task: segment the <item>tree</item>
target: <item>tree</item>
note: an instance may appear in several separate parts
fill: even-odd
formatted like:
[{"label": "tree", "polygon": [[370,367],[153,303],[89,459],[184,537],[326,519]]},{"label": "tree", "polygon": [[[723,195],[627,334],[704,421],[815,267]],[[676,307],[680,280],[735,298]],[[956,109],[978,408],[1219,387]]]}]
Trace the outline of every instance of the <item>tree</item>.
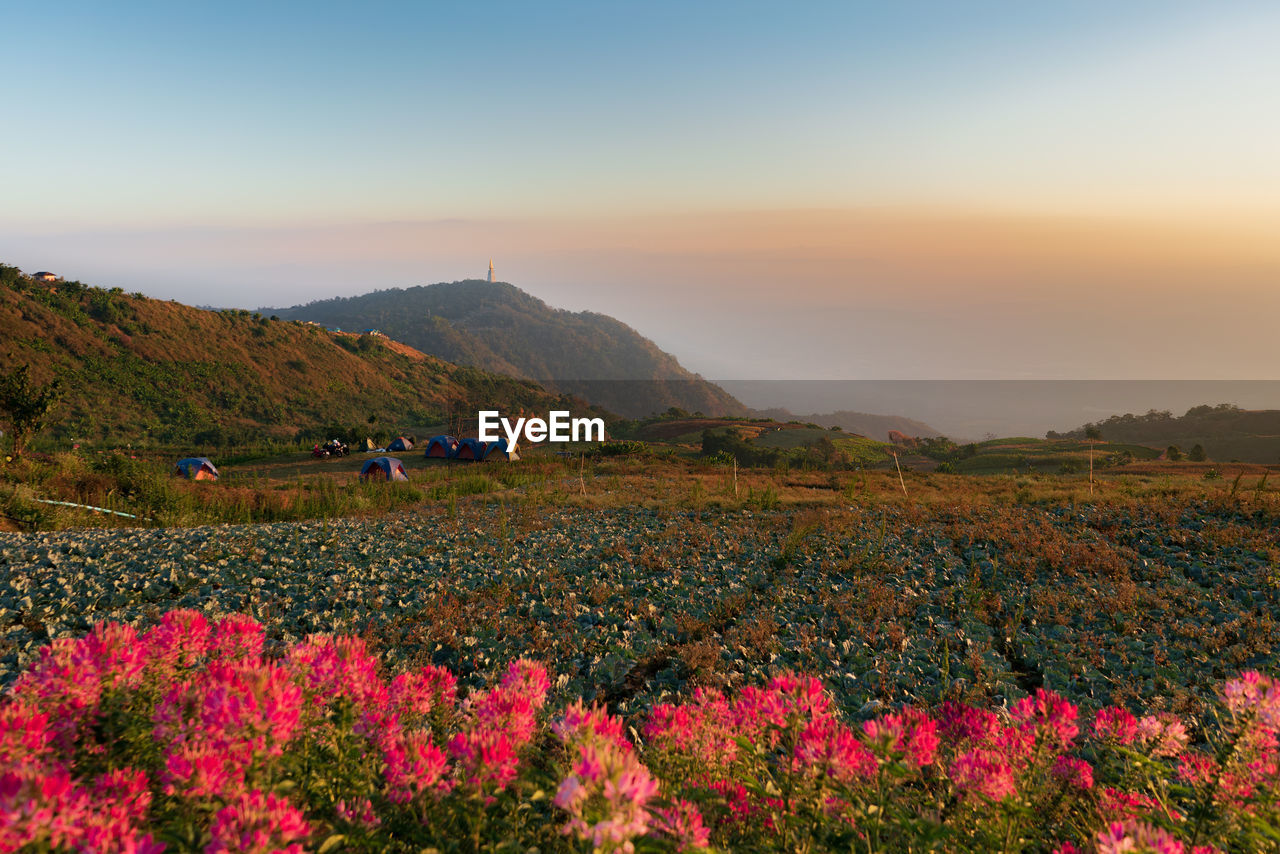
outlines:
[{"label": "tree", "polygon": [[1171,445],[1167,447],[1165,454],[1167,460],[1172,461],[1177,461],[1181,460],[1182,456],[1181,450],[1175,445]]},{"label": "tree", "polygon": [[1202,462],[1208,458],[1205,450],[1201,444],[1197,443],[1193,447],[1188,454],[1189,461]]},{"label": "tree", "polygon": [[0,415],[8,425],[11,432],[12,454],[14,458],[20,457],[29,439],[43,428],[47,417],[60,395],[60,381],[56,379],[44,384],[34,383],[29,374],[29,366],[22,365],[6,373],[0,374]]}]

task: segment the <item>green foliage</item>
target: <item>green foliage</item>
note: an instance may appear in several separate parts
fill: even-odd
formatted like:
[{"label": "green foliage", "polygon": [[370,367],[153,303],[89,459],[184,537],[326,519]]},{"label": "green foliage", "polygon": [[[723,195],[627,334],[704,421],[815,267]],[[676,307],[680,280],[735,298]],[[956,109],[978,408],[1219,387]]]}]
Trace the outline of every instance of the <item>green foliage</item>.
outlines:
[{"label": "green foliage", "polygon": [[12,457],[20,457],[28,441],[45,426],[46,419],[61,394],[61,383],[56,379],[46,383],[38,383],[31,378],[29,366],[24,364],[0,375],[0,415],[10,428]]}]

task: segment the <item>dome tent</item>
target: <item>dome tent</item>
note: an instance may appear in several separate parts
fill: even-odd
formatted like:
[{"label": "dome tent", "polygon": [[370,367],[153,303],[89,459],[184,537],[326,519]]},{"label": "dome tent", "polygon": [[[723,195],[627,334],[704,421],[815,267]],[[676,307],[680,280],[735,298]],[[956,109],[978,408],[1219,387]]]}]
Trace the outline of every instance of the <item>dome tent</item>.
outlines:
[{"label": "dome tent", "polygon": [[517,461],[521,458],[515,445],[508,447],[508,443],[505,438],[501,438],[495,441],[486,444],[483,457],[484,460],[492,460]]},{"label": "dome tent", "polygon": [[454,459],[474,461],[480,461],[484,459],[486,448],[486,444],[474,438],[469,438],[461,441],[454,456]]},{"label": "dome tent", "polygon": [[399,459],[385,456],[369,459],[364,463],[359,476],[362,481],[373,480],[400,481],[408,481],[409,479],[402,463]]},{"label": "dome tent", "polygon": [[452,458],[458,450],[459,442],[454,436],[440,435],[430,438],[424,456],[431,458]]},{"label": "dome tent", "polygon": [[400,436],[394,440],[387,446],[386,450],[391,451],[407,451],[412,449],[414,445],[413,439],[406,436]]},{"label": "dome tent", "polygon": [[216,480],[220,477],[217,469],[209,459],[204,457],[189,457],[178,460],[171,473],[172,476],[195,480]]}]

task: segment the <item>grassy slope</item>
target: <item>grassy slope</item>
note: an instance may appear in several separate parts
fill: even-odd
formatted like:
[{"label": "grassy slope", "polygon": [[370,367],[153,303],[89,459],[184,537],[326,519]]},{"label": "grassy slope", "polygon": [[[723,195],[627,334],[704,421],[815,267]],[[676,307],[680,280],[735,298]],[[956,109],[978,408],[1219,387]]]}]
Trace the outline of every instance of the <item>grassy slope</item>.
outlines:
[{"label": "grassy slope", "polygon": [[[1073,466],[1079,471],[1088,471],[1091,444],[1084,440],[1067,439],[1047,440],[1024,437],[1015,437],[985,441],[976,445],[977,452],[974,456],[954,462],[957,472],[972,474],[1007,473],[1012,470],[1031,470],[1057,472],[1065,466]],[[1159,452],[1143,445],[1095,442],[1093,452],[1095,470],[1118,462],[1125,454],[1137,461],[1155,459]]]},{"label": "grassy slope", "polygon": [[241,311],[216,312],[65,282],[52,287],[27,281],[14,268],[0,267],[0,354],[8,364],[28,363],[39,380],[62,376],[66,391],[46,437],[62,441],[161,443],[187,442],[205,446],[283,438],[336,425],[363,425],[373,433],[388,433],[457,416],[471,417],[481,407],[536,411],[565,407],[566,400],[530,382],[454,365],[376,336],[335,335],[313,325],[273,320]]},{"label": "grassy slope", "polygon": [[460,364],[479,366],[541,381],[554,381],[555,386],[633,418],[676,407],[713,414],[742,414],[746,409],[727,392],[683,368],[676,360],[628,326],[603,314],[557,310],[510,284],[471,280],[402,289],[382,290],[355,297],[331,299],[285,309],[262,309],[285,318],[309,320],[344,329],[377,329],[416,348]]}]

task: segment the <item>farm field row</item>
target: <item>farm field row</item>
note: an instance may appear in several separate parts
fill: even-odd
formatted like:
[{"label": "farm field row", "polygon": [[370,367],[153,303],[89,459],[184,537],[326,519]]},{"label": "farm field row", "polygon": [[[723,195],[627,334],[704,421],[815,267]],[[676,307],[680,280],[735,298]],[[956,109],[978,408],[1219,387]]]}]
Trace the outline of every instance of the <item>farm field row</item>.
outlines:
[{"label": "farm field row", "polygon": [[523,655],[547,664],[557,697],[598,699],[627,716],[701,686],[739,687],[789,668],[821,676],[845,712],[864,716],[894,704],[941,701],[1010,702],[1043,685],[1091,709],[1113,702],[1194,711],[1220,682],[1245,668],[1276,672],[1280,538],[1273,513],[1240,503],[1171,500],[1147,504],[1023,506],[881,503],[806,509],[643,509],[474,504],[455,514],[435,507],[375,518],[213,527],[84,530],[0,536],[0,681],[9,682],[51,638],[81,635],[99,619],[150,625],[171,608],[196,608],[212,616],[247,612],[266,626],[269,641],[281,646],[313,632],[353,632],[363,635],[392,670],[428,662],[447,666],[477,685]]}]

